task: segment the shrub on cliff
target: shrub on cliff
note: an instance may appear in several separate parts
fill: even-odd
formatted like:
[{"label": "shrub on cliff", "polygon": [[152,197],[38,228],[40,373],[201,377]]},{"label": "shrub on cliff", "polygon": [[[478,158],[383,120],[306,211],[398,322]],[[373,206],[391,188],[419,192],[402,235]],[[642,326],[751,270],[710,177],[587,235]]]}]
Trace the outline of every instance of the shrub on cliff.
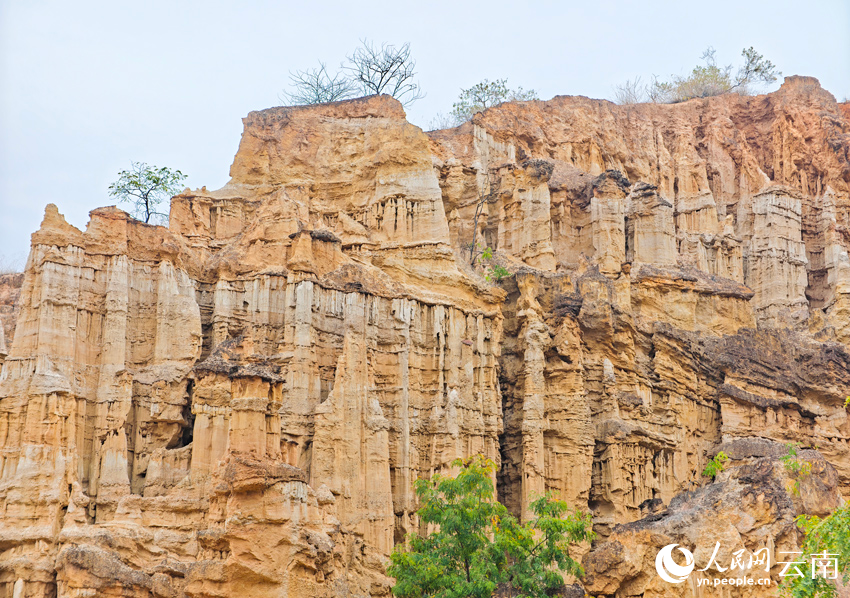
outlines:
[{"label": "shrub on cliff", "polygon": [[23,269],[21,260],[16,259],[0,254],[0,276],[10,274],[20,273]]},{"label": "shrub on cliff", "polygon": [[642,85],[639,77],[615,87],[615,101],[620,104],[631,104],[649,101],[657,103],[676,103],[695,98],[716,96],[732,92],[747,94],[753,84],[774,82],[780,74],[774,65],[751,47],[741,51],[745,63],[733,73],[733,65],[717,66],[714,48],[709,47],[701,57],[705,64],[695,66],[688,76],[671,75],[670,80],[664,81],[656,77],[647,85]]},{"label": "shrub on cliff", "polygon": [[548,494],[532,502],[530,506],[533,518],[523,525],[494,498],[493,476],[496,464],[477,455],[467,461],[457,460],[452,465],[461,469],[455,477],[436,475],[429,480],[417,480],[416,490],[421,506],[417,513],[421,528],[434,530],[426,536],[411,534],[406,545],[398,545],[391,556],[389,574],[397,579],[392,593],[400,597],[458,598],[462,597],[489,598],[498,586],[510,596],[542,598],[563,585],[563,573],[578,576],[583,574],[580,564],[569,555],[570,543],[592,540],[590,515],[570,510],[565,502],[554,499]]},{"label": "shrub on cliff", "polygon": [[486,79],[466,89],[462,89],[457,101],[453,105],[451,116],[455,124],[460,124],[470,119],[478,112],[507,101],[525,101],[539,99],[535,90],[525,90],[521,87],[511,89],[507,87],[507,79],[498,79],[491,81]]},{"label": "shrub on cliff", "polygon": [[729,459],[725,452],[720,451],[716,456],[709,460],[702,473],[703,476],[712,478],[712,480],[720,473],[725,470],[727,463]]}]

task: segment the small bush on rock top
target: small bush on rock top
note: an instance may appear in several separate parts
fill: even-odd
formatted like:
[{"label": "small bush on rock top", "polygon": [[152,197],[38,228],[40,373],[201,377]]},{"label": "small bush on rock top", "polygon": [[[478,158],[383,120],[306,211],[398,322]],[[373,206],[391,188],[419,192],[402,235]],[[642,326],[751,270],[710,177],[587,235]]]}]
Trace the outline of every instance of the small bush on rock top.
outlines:
[{"label": "small bush on rock top", "polygon": [[486,79],[466,89],[462,89],[457,102],[453,104],[452,116],[458,125],[470,119],[477,113],[507,101],[526,101],[539,99],[535,90],[525,90],[521,87],[511,89],[507,87],[507,79],[498,79],[491,81]]},{"label": "small bush on rock top", "polygon": [[14,274],[23,271],[22,261],[18,260],[2,255],[0,255],[0,276],[10,274]]},{"label": "small bush on rock top", "polygon": [[745,62],[733,73],[733,65],[717,66],[714,48],[708,47],[701,57],[705,65],[696,65],[687,76],[671,75],[670,79],[665,81],[654,76],[652,82],[646,85],[642,85],[639,77],[615,87],[615,101],[620,104],[632,104],[644,102],[665,103],[676,103],[695,98],[710,97],[732,92],[748,95],[754,85],[774,82],[781,74],[774,65],[751,47],[741,51]]}]

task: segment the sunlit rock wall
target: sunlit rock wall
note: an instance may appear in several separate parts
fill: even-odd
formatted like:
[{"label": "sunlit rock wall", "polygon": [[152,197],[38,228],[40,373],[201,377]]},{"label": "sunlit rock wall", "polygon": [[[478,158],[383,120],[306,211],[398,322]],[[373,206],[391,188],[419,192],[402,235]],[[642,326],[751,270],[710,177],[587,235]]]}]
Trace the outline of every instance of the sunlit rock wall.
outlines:
[{"label": "sunlit rock wall", "polygon": [[[813,79],[794,77],[766,97],[725,96],[670,105],[619,106],[578,96],[500,105],[456,129],[426,133],[409,124],[398,101],[383,97],[250,113],[226,187],[185,191],[172,200],[169,228],[144,225],[112,207],[94,210],[85,232],[68,225],[55,206],[48,206],[21,282],[0,281],[0,368],[0,594],[15,598],[115,596],[387,596],[392,582],[384,574],[388,553],[417,530],[414,481],[450,469],[453,459],[481,453],[499,463],[498,496],[516,515],[527,516],[530,498],[550,490],[593,515],[600,541],[586,551],[587,588],[598,596],[662,595],[641,570],[661,539],[690,541],[703,536],[691,523],[674,529],[658,514],[712,512],[718,525],[757,518],[762,524],[728,533],[729,546],[793,547],[798,539],[785,528],[795,512],[824,512],[850,490],[850,425],[842,402],[850,392],[850,234],[850,127],[845,109]],[[818,498],[803,504],[789,494],[775,460],[788,440],[816,448]],[[732,457],[722,508],[714,506],[701,469],[721,447]],[[737,504],[763,487],[770,491],[765,508]],[[488,271],[496,264],[513,274],[500,282]]]}]

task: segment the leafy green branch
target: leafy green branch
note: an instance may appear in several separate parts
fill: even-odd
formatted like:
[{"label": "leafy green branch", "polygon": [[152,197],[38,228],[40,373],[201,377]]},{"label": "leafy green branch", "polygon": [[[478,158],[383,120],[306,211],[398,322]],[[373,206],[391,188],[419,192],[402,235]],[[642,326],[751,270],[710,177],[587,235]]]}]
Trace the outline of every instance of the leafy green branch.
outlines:
[{"label": "leafy green branch", "polygon": [[780,458],[786,471],[794,480],[792,489],[792,493],[798,496],[800,495],[800,480],[811,474],[812,465],[810,462],[803,459],[798,456],[798,451],[801,443],[793,442],[786,443],[787,453]]},{"label": "leafy green branch", "polygon": [[[840,580],[843,585],[850,583],[850,503],[846,503],[826,518],[803,515],[796,518],[796,523],[804,532],[805,538],[801,547],[803,554],[794,560],[805,564],[805,575],[783,577],[781,589],[783,595],[793,598],[836,598],[838,594],[836,581]],[[823,575],[818,574],[820,567],[824,567]]]},{"label": "leafy green branch", "polygon": [[724,471],[729,458],[725,452],[721,451],[711,459],[708,462],[702,473],[703,476],[712,478],[712,481],[720,472]]},{"label": "leafy green branch", "polygon": [[108,187],[109,195],[121,201],[132,204],[132,213],[134,217],[147,223],[157,219],[165,225],[168,220],[168,214],[159,211],[157,206],[168,201],[173,196],[180,192],[182,183],[187,177],[180,171],[162,167],[150,166],[142,162],[131,162],[131,169],[119,171],[119,179]]},{"label": "leafy green branch", "polygon": [[563,574],[582,576],[582,567],[570,554],[570,544],[594,539],[590,515],[570,509],[567,503],[547,494],[530,503],[531,519],[522,525],[494,496],[495,463],[481,456],[475,456],[467,460],[456,460],[451,464],[460,470],[455,477],[436,474],[429,480],[418,480],[415,486],[421,507],[417,512],[420,528],[434,530],[427,534],[410,534],[405,545],[397,545],[392,554],[388,573],[397,579],[392,592],[398,597],[465,598],[490,598],[498,587],[506,588],[510,596],[544,598],[563,585]]}]

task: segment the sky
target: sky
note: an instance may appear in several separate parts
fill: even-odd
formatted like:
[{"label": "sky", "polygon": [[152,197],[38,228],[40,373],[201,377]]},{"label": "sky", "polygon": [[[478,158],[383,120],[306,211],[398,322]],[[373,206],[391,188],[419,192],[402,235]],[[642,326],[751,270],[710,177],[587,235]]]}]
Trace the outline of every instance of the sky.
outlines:
[{"label": "sky", "polygon": [[320,60],[335,68],[363,39],[398,44],[409,42],[424,97],[406,110],[411,122],[426,129],[438,112],[448,113],[460,90],[484,79],[508,78],[508,86],[536,90],[541,100],[564,94],[612,99],[615,86],[630,78],[687,74],[708,46],[714,46],[718,64],[740,64],[741,49],[752,45],[784,73],[815,76],[840,101],[850,97],[850,3],[846,0],[775,1],[717,0],[711,2],[647,1],[475,2],[432,0],[428,2],[322,1],[180,1],[0,0],[0,264],[24,265],[31,233],[38,229],[46,204],[53,202],[72,224],[83,229],[93,208],[114,204],[106,189],[133,160],[179,169],[188,175],[187,187],[223,187],[242,132],[241,120],[248,112],[279,105],[291,71],[315,67]]}]

